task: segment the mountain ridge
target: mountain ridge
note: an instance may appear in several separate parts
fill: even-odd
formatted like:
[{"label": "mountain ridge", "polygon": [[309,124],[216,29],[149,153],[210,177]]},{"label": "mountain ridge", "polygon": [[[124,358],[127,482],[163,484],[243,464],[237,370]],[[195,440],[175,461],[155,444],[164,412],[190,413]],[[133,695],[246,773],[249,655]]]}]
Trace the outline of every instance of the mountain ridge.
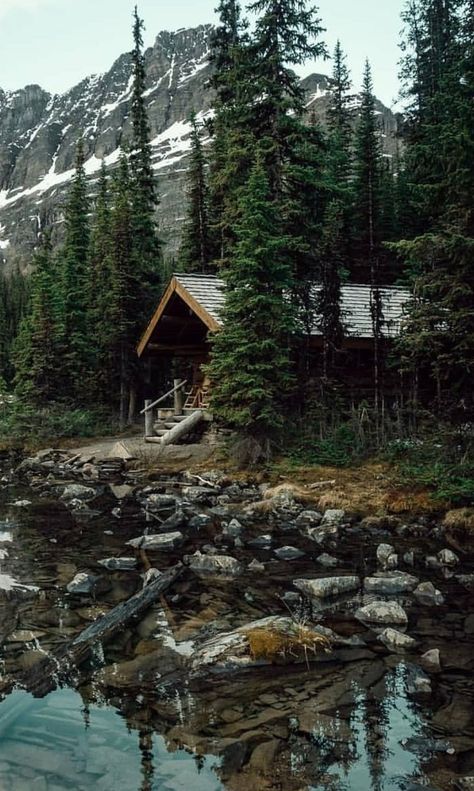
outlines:
[{"label": "mountain ridge", "polygon": [[[60,240],[68,184],[73,176],[76,144],[81,135],[84,140],[86,170],[91,182],[91,192],[103,159],[112,168],[118,160],[122,144],[131,137],[129,102],[131,91],[131,54],[122,53],[107,72],[88,76],[63,94],[50,94],[34,82],[16,91],[0,91],[0,263],[9,268],[26,265],[37,242],[39,232],[46,226],[53,227],[53,239]],[[159,232],[165,243],[166,256],[172,261],[178,249],[183,212],[187,157],[190,147],[190,114],[194,109],[201,120],[210,116],[213,96],[207,85],[212,70],[208,58],[213,27],[208,24],[174,31],[161,31],[145,53],[146,87],[145,95],[150,124],[154,169],[157,175],[161,203],[159,211]],[[324,123],[328,104],[331,79],[325,75],[313,74],[300,81],[307,95],[307,112],[313,112]],[[379,101],[377,102],[382,142],[386,156],[392,156],[396,148],[397,117]]]}]

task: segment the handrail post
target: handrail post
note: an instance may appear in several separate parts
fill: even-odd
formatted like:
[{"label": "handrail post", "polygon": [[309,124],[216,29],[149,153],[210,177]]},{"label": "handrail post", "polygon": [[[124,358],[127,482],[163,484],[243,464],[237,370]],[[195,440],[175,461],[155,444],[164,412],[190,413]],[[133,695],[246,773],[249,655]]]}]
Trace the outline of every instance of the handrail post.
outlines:
[{"label": "handrail post", "polygon": [[174,414],[178,416],[183,414],[184,400],[184,396],[183,389],[184,391],[183,383],[181,379],[174,379]]},{"label": "handrail post", "polygon": [[152,403],[152,399],[146,399],[145,402],[145,438],[153,436],[154,428],[153,430],[154,419],[153,410],[149,408]]}]

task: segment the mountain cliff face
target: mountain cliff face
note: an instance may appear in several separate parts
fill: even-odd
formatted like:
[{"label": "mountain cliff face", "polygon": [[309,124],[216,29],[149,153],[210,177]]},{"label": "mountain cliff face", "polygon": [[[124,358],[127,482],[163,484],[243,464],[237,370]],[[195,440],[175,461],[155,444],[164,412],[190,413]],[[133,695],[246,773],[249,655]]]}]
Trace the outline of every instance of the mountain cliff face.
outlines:
[{"label": "mountain cliff face", "polygon": [[[52,96],[37,85],[30,85],[20,90],[6,93],[0,90],[0,264],[25,266],[35,245],[41,227],[52,226],[56,236],[60,239],[67,188],[74,172],[75,149],[79,136],[84,135],[86,166],[93,192],[102,159],[111,167],[118,161],[121,145],[131,138],[130,104],[131,88],[131,60],[128,53],[120,56],[108,73],[88,77],[66,93]],[[154,162],[161,202],[159,217],[160,236],[165,240],[167,257],[173,257],[179,244],[181,222],[185,213],[186,165],[190,145],[188,117],[193,109],[202,120],[209,114],[213,93],[206,87],[211,72],[208,62],[209,43],[212,27],[208,25],[193,29],[159,33],[153,46],[146,53],[147,85],[146,95],[151,131]],[[321,75],[311,75],[302,82],[308,97],[306,108],[324,121],[327,108],[330,79]],[[394,155],[397,120],[380,102],[378,106],[383,147],[387,156]]]}]

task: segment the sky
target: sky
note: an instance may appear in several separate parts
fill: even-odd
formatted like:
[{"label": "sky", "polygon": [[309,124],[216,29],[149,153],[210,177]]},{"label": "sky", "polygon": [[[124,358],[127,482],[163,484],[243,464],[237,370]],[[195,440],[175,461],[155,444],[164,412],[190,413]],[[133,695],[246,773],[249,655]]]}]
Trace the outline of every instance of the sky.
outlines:
[{"label": "sky", "polygon": [[[52,93],[64,92],[89,74],[106,71],[121,53],[131,49],[131,14],[136,0],[0,0],[0,88],[14,90],[35,82]],[[375,94],[388,106],[394,106],[398,96],[398,78],[400,15],[405,0],[322,0],[315,0],[326,31],[324,38],[331,52],[338,37],[347,55],[355,88],[359,89],[365,57],[372,62]],[[218,0],[138,0],[139,12],[146,24],[145,43],[150,46],[159,30],[173,30],[216,21],[214,10]],[[330,73],[332,63],[320,60],[306,65],[299,70],[302,75],[313,72]]]}]

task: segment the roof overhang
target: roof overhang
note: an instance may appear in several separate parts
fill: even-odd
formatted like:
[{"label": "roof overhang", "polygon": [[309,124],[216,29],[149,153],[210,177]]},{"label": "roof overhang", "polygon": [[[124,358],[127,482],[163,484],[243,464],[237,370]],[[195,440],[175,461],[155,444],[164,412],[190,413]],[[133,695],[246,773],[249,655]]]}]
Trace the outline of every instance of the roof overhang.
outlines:
[{"label": "roof overhang", "polygon": [[173,276],[156,309],[137,347],[137,353],[140,358],[145,351],[161,318],[165,314],[167,305],[176,293],[190,309],[202,322],[208,329],[213,332],[220,329],[220,325],[208,312],[179,281],[177,277]]}]

